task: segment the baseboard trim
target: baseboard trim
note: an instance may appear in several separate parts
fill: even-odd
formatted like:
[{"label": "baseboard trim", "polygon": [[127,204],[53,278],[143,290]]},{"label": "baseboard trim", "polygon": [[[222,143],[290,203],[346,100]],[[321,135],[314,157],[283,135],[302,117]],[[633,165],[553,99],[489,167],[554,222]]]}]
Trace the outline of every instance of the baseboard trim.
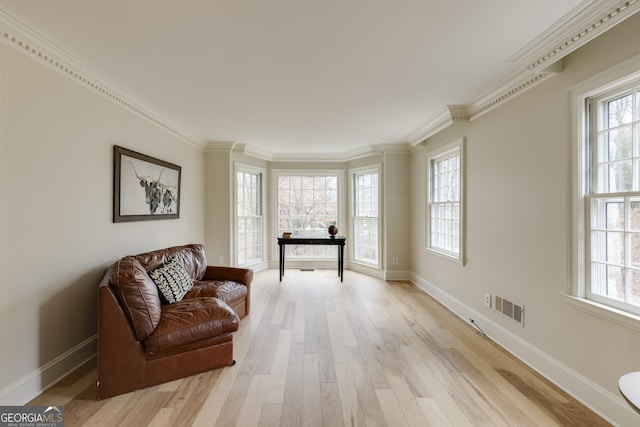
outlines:
[{"label": "baseboard trim", "polygon": [[34,371],[11,384],[0,391],[0,405],[4,406],[8,405],[17,406],[24,405],[35,398],[96,355],[97,351],[97,334],[96,334]]},{"label": "baseboard trim", "polygon": [[354,262],[348,262],[345,269],[350,270],[380,279],[385,280],[385,274],[384,270],[377,268]]},{"label": "baseboard trim", "polygon": [[391,271],[387,270],[385,273],[385,280],[390,281],[411,281],[412,276],[411,272],[407,271]]},{"label": "baseboard trim", "polygon": [[471,318],[481,325],[488,338],[495,342],[517,358],[596,413],[607,421],[616,426],[638,425],[638,416],[621,397],[614,394],[570,368],[493,321],[488,317],[474,310],[445,291],[424,279],[412,273],[410,281],[466,322]]}]

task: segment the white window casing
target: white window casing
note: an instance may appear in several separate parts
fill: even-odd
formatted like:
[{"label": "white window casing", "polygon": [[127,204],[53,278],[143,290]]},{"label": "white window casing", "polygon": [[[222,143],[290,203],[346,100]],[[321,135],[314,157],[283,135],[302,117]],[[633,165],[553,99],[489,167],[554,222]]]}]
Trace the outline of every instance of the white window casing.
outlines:
[{"label": "white window casing", "polygon": [[465,173],[464,138],[461,138],[427,154],[427,204],[425,208],[426,212],[426,249],[464,264],[464,223],[464,202],[465,196],[464,181]]}]

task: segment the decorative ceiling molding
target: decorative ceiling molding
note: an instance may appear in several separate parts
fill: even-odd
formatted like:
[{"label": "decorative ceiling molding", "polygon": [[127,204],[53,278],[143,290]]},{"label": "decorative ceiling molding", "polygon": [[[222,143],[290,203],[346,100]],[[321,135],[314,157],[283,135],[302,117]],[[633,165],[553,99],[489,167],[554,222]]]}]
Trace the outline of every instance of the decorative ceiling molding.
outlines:
[{"label": "decorative ceiling molding", "polygon": [[384,154],[407,154],[412,151],[413,147],[410,143],[406,142],[407,143],[390,143],[380,144],[382,150]]},{"label": "decorative ceiling molding", "polygon": [[245,144],[238,144],[232,141],[208,141],[205,145],[204,149],[208,152],[229,152],[236,151],[237,147],[243,146]]},{"label": "decorative ceiling molding", "polygon": [[591,0],[580,5],[538,37],[514,54],[508,61],[517,63],[525,66],[530,70],[544,69],[550,64],[574,51],[588,42],[634,14],[640,10],[640,0]]},{"label": "decorative ceiling molding", "polygon": [[[591,0],[582,4],[553,26],[510,58],[509,62],[521,63],[521,68],[510,76],[465,106],[458,106],[467,109],[468,120],[472,121],[500,105],[562,71],[562,58],[627,18],[640,11],[640,0]],[[447,107],[420,125],[405,138],[414,146],[416,146],[435,134],[445,129],[455,122],[454,113]]]},{"label": "decorative ceiling molding", "polygon": [[275,153],[269,160],[273,161],[294,162],[346,162],[366,157],[385,154],[381,145],[369,145],[352,150],[340,153]]},{"label": "decorative ceiling molding", "polygon": [[256,158],[269,161],[273,158],[273,153],[259,148],[257,147],[242,143],[238,143],[233,146],[233,152],[247,155]]},{"label": "decorative ceiling molding", "polygon": [[272,153],[247,144],[241,143],[218,141],[209,141],[206,145],[205,152],[221,152],[242,154],[267,161],[276,162],[335,162],[343,162],[352,161],[360,158],[395,153],[409,153],[413,147],[408,143],[390,143],[369,145],[345,152],[339,153]]},{"label": "decorative ceiling molding", "polygon": [[454,123],[465,123],[469,121],[469,115],[467,106],[461,105],[449,105],[423,123],[406,136],[406,139],[413,147],[439,132],[447,128]]},{"label": "decorative ceiling molding", "polygon": [[535,86],[555,74],[550,72],[543,72],[532,75],[528,72],[520,72],[511,78],[506,80],[499,85],[495,87],[485,95],[478,98],[469,103],[468,107],[469,113],[469,120],[473,120],[488,112],[494,108]]},{"label": "decorative ceiling molding", "polygon": [[103,96],[193,145],[201,149],[205,147],[205,142],[180,128],[165,118],[149,103],[141,99],[103,74],[85,64],[10,16],[4,10],[0,10],[0,41],[20,51],[35,60],[71,79],[85,87]]}]

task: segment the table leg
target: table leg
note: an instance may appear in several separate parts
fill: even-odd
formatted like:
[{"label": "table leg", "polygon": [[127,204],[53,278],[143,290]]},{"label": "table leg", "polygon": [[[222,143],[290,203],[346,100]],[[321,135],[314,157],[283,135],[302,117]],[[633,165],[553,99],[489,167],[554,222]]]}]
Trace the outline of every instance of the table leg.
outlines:
[{"label": "table leg", "polygon": [[339,256],[339,274],[341,282],[343,282],[343,278],[344,258],[344,245],[340,245]]},{"label": "table leg", "polygon": [[282,278],[284,274],[284,245],[279,245],[279,269],[280,281],[282,281]]}]

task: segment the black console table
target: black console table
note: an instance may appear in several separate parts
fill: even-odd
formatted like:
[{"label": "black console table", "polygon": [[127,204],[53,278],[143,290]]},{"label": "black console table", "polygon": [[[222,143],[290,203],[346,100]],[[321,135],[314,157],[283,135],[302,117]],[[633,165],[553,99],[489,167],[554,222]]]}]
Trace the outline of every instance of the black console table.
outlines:
[{"label": "black console table", "polygon": [[346,238],[343,236],[336,236],[334,237],[329,237],[317,238],[313,237],[309,238],[303,237],[278,238],[279,252],[279,266],[280,280],[281,282],[284,275],[285,259],[285,245],[335,245],[339,246],[338,259],[338,272],[341,283],[343,280],[344,254],[344,249]]}]

